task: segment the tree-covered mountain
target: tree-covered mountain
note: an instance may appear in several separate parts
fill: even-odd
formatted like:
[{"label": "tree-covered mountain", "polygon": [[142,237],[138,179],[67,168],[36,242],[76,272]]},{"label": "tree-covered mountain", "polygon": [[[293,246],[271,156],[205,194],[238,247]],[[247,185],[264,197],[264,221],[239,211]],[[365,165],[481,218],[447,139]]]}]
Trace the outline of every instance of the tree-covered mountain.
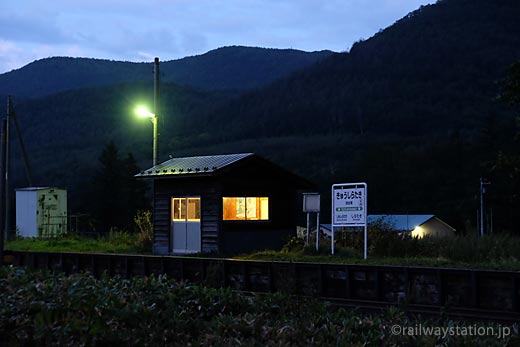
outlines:
[{"label": "tree-covered mountain", "polygon": [[[249,47],[234,46],[221,48],[199,55],[160,63],[161,78],[164,82],[185,85],[206,90],[243,90],[262,86],[331,55],[331,51],[307,52],[290,49],[272,49]],[[0,75],[0,95],[9,94],[21,97],[35,97],[49,95],[66,90],[107,85],[118,83],[153,80],[153,63],[137,63],[84,58],[55,57],[38,60],[23,67]]]},{"label": "tree-covered mountain", "polygon": [[520,58],[520,2],[513,0],[443,0],[434,5],[424,6],[367,40],[354,44],[349,53],[336,54],[290,77],[276,82],[267,88],[255,91],[225,106],[215,114],[209,113],[207,123],[212,130],[221,126],[221,131],[213,132],[227,139],[236,139],[278,135],[328,133],[419,135],[437,133],[446,134],[446,129],[472,132],[480,127],[483,119],[497,109],[493,101],[497,92],[495,82],[504,77],[507,67]]},{"label": "tree-covered mountain", "polygon": [[[232,149],[229,144],[264,153],[320,183],[322,192],[328,192],[331,183],[346,181],[367,181],[371,189],[369,207],[373,213],[437,213],[461,230],[475,224],[475,212],[478,207],[479,178],[491,175],[490,169],[499,152],[512,151],[515,125],[512,112],[496,100],[500,88],[499,81],[505,77],[508,67],[520,58],[520,2],[511,0],[442,0],[433,5],[423,6],[367,40],[354,44],[348,53],[336,54],[265,88],[251,92],[207,113],[186,129],[199,132],[211,129],[207,136],[207,145],[199,151],[218,150],[222,147]],[[519,226],[501,215],[506,209],[501,208],[493,211],[497,227],[511,231]],[[489,191],[504,185],[497,182]]]},{"label": "tree-covered mountain", "polygon": [[[440,0],[436,4],[422,7],[366,41],[355,43],[349,53],[335,54],[289,76],[239,96],[198,90],[167,84],[163,86],[162,106],[165,124],[161,125],[161,154],[173,156],[252,151],[264,156],[316,182],[323,195],[324,216],[328,215],[330,183],[364,181],[369,185],[369,213],[420,213],[437,214],[461,231],[474,230],[478,205],[479,177],[492,175],[500,154],[516,152],[514,112],[495,99],[500,92],[500,80],[506,77],[508,66],[520,59],[520,2],[513,0]],[[27,145],[41,175],[38,184],[63,186],[76,190],[95,162],[103,146],[112,139],[124,153],[131,150],[141,166],[147,167],[151,157],[151,125],[133,120],[131,109],[138,100],[150,101],[153,87],[149,82],[129,83],[70,91],[34,100],[20,100],[17,105],[20,121],[26,129]],[[495,197],[503,201],[495,206],[509,205],[507,212],[510,216],[513,204],[506,201],[515,194],[505,192],[509,184],[496,181],[489,187]],[[502,209],[492,211],[497,229],[517,231],[519,225]],[[217,60],[221,73],[226,62],[237,63],[223,54]],[[220,77],[206,71],[201,77],[218,81]],[[235,76],[236,80],[246,81],[247,77]]]}]

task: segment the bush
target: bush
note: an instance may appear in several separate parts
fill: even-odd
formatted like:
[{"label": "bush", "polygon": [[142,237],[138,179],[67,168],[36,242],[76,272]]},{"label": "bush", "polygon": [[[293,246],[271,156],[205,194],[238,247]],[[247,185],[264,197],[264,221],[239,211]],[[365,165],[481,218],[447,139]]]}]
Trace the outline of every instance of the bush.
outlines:
[{"label": "bush", "polygon": [[[490,235],[481,237],[475,235],[457,236],[446,238],[425,237],[420,239],[412,237],[408,234],[400,234],[394,231],[389,225],[379,222],[368,225],[368,253],[370,258],[393,258],[410,259],[427,258],[433,260],[457,262],[466,264],[471,263],[481,265],[491,265],[495,267],[501,264],[510,266],[518,262],[520,255],[520,237],[507,234]],[[364,239],[362,229],[355,231],[335,232],[335,258],[362,258]],[[320,246],[317,253],[314,245],[305,246],[301,238],[291,239],[281,253],[299,256],[314,256],[331,255],[330,238],[322,236],[320,240]],[[318,257],[311,261],[320,261]],[[331,261],[331,259],[321,261]]]},{"label": "bush", "polygon": [[138,231],[138,247],[142,250],[147,251],[151,251],[153,242],[153,231],[152,212],[149,210],[139,210],[134,218],[134,223]]},{"label": "bush", "polygon": [[404,326],[451,326],[459,323],[450,321],[414,320],[395,308],[379,314],[363,314],[354,310],[332,309],[313,299],[295,297],[279,293],[256,296],[242,296],[226,288],[214,289],[173,282],[164,276],[126,279],[106,277],[97,279],[87,274],[75,274],[68,277],[43,271],[30,271],[22,268],[2,267],[0,273],[0,338],[2,345],[49,346],[236,346],[417,346],[431,345],[503,346],[509,342],[509,337],[500,340],[493,336],[449,336],[444,337],[392,335],[390,329],[395,323]]},{"label": "bush", "polygon": [[303,250],[305,246],[305,243],[303,239],[299,237],[290,237],[288,241],[283,247],[281,251],[283,253],[291,253],[304,251]]}]

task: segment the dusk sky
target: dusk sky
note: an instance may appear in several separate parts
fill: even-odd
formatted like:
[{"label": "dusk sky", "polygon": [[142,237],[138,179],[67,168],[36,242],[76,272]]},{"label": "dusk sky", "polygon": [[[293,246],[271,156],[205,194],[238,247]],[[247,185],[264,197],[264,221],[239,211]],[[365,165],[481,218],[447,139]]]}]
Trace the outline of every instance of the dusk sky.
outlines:
[{"label": "dusk sky", "polygon": [[347,51],[354,42],[362,38],[366,39],[422,5],[435,3],[435,0],[177,0],[74,0],[53,0],[49,1],[33,0],[0,0],[0,73],[19,68],[37,59],[54,56],[86,57],[132,61],[151,61],[156,56],[165,61],[203,53],[222,46],[237,45],[277,48],[291,48],[309,51],[328,49],[335,51]]}]

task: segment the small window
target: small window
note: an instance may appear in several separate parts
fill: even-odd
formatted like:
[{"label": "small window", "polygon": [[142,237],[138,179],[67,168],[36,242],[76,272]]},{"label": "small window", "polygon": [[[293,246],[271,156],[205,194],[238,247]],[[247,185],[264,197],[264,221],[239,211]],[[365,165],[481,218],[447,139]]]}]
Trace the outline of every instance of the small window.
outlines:
[{"label": "small window", "polygon": [[172,221],[177,222],[200,222],[200,198],[172,198]]},{"label": "small window", "polygon": [[268,209],[269,211],[268,197],[223,197],[223,220],[268,220]]},{"label": "small window", "polygon": [[186,199],[184,198],[175,198],[171,200],[173,201],[172,208],[172,220],[175,221],[185,221],[186,219]]},{"label": "small window", "polygon": [[200,221],[200,198],[188,198],[187,201],[187,220],[197,222],[195,221]]}]

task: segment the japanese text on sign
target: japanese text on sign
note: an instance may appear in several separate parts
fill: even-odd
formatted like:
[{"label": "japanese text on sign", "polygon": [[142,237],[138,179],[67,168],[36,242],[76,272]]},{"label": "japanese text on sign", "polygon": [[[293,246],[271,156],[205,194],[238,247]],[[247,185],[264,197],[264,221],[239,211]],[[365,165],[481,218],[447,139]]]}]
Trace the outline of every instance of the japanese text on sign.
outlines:
[{"label": "japanese text on sign", "polygon": [[366,214],[365,207],[366,200],[364,187],[361,188],[335,189],[333,196],[333,223],[336,225],[361,225],[366,223]]}]

